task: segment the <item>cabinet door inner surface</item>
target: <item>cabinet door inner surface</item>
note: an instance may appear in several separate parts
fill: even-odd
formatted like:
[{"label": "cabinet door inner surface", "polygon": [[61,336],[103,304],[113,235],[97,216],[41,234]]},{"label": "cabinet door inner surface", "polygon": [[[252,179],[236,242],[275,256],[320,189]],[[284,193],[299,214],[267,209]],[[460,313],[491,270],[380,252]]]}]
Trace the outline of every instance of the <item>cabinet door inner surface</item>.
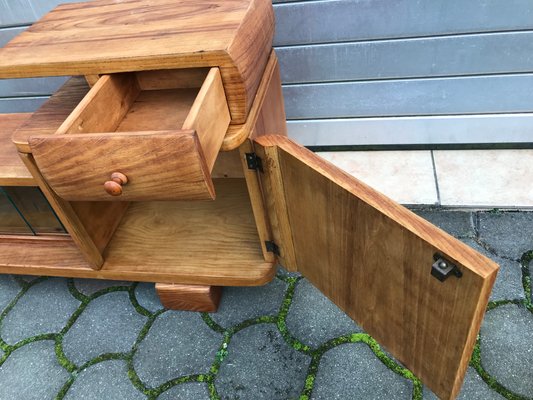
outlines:
[{"label": "cabinet door inner surface", "polygon": [[[459,393],[498,268],[493,262],[393,201],[283,136],[264,136],[255,140],[255,151],[261,157],[264,172],[260,174],[270,215],[277,213],[271,225],[281,250],[281,260],[294,258],[294,267],[360,325],[441,398],[452,399]],[[462,276],[449,276],[442,282],[431,274],[435,254],[456,265]]]}]

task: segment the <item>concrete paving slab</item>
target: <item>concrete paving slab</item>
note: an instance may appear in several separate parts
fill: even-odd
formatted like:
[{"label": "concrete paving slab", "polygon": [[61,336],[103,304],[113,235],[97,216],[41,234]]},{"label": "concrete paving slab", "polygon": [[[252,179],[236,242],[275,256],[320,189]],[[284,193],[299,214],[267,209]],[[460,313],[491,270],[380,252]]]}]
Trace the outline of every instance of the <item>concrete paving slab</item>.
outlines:
[{"label": "concrete paving slab", "polygon": [[224,399],[284,400],[297,398],[303,387],[310,359],[307,355],[301,353],[288,346],[275,326],[271,324],[259,324],[247,328],[234,335],[228,349],[228,354],[221,366],[215,384],[220,396]]},{"label": "concrete paving slab", "polygon": [[67,358],[79,366],[102,354],[111,353],[125,353],[130,351],[141,329],[147,321],[147,317],[140,315],[133,307],[129,300],[128,293],[121,291],[108,293],[97,298],[91,302],[64,336],[63,343],[63,349]]},{"label": "concrete paving slab", "polygon": [[2,323],[1,330],[1,337],[9,344],[14,344],[29,337],[44,334],[58,332],[64,327],[70,317],[81,303],[69,294],[66,280],[61,278],[50,278],[31,287],[24,296],[22,296]]}]

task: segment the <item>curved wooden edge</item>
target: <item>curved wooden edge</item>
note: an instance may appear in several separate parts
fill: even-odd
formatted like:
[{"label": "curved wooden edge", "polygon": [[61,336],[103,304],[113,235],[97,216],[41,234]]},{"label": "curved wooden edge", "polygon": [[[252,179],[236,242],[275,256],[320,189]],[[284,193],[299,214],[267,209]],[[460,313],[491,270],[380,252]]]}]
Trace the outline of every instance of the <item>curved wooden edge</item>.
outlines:
[{"label": "curved wooden edge", "polygon": [[251,135],[262,108],[275,70],[278,64],[277,57],[273,49],[269,58],[262,78],[257,91],[252,105],[245,123],[240,125],[230,125],[222,144],[221,151],[229,151],[237,148]]},{"label": "curved wooden edge", "polygon": [[[91,87],[96,75],[152,70],[205,67],[220,67],[233,123],[243,124],[251,107],[269,55],[274,34],[274,11],[270,0],[217,1],[204,2],[160,0],[156,2],[146,0],[128,1],[99,0],[90,2],[75,3],[58,7],[36,22],[28,32],[23,32],[0,50],[0,78],[79,75],[88,76]],[[132,18],[132,24],[109,26],[108,13],[121,17],[137,13],[139,9],[150,16],[143,20]],[[85,43],[89,38],[98,44],[92,49],[87,49]],[[99,29],[87,29],[87,21],[91,21],[91,26]],[[35,46],[35,40],[40,40],[42,46]],[[79,40],[71,40],[75,35]]]},{"label": "curved wooden edge", "polygon": [[[228,54],[235,64],[237,70],[243,82],[244,91],[240,97],[236,92],[234,97],[232,90],[226,90],[233,124],[244,123],[250,111],[271,53],[275,25],[273,8],[271,0],[251,0],[245,16],[242,20],[228,48]],[[236,109],[235,105],[239,105],[239,110]]]}]

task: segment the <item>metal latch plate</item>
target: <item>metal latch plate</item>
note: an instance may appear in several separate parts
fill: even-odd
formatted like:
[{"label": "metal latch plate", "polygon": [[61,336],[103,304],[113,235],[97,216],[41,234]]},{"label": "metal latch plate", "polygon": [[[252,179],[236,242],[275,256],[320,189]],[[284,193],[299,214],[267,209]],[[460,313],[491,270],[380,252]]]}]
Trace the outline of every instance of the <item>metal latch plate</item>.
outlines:
[{"label": "metal latch plate", "polygon": [[439,281],[444,282],[450,275],[454,275],[458,278],[462,278],[462,273],[456,265],[450,261],[440,254],[436,253],[434,256],[434,262],[431,269],[431,275],[438,279]]}]

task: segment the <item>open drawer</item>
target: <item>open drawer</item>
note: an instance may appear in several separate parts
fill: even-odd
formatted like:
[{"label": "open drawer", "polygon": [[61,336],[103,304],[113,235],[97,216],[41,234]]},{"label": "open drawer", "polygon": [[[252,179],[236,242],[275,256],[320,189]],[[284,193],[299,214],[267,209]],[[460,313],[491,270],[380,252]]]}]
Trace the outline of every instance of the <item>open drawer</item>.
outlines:
[{"label": "open drawer", "polygon": [[29,144],[36,162],[43,176],[54,191],[65,200],[101,201],[180,200],[214,199],[215,193],[211,177],[211,172],[230,121],[230,117],[219,70],[215,68],[185,70],[153,71],[108,75],[102,76],[59,128],[54,135],[37,135],[29,137]]}]

